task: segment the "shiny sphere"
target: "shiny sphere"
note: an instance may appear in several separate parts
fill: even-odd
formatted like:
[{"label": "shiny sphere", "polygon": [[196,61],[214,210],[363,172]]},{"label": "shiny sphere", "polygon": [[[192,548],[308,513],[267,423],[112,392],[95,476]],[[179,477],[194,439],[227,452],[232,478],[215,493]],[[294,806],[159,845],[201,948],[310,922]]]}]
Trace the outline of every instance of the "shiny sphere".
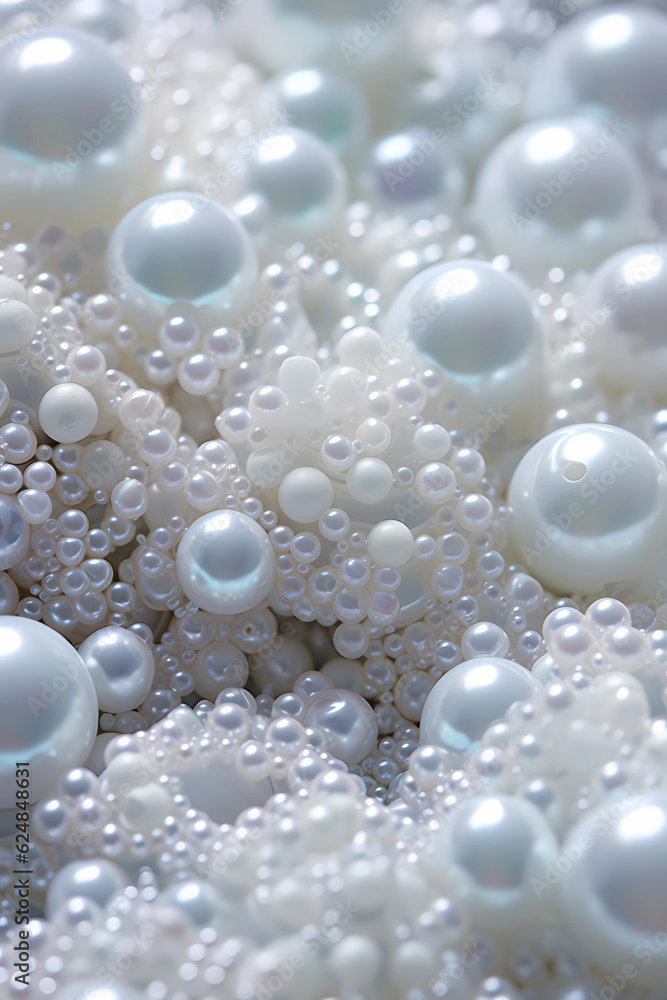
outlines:
[{"label": "shiny sphere", "polygon": [[642,796],[629,793],[604,802],[571,829],[562,849],[562,878],[558,887],[564,916],[583,949],[593,962],[607,968],[617,968],[641,954],[646,960],[636,963],[638,986],[664,986],[667,975],[667,952],[657,944],[664,939],[667,922],[667,878],[662,860],[667,849],[667,798],[663,792]]},{"label": "shiny sphere", "polygon": [[9,808],[15,800],[15,770],[17,761],[29,761],[31,770],[30,801],[36,801],[53,790],[58,781],[69,771],[83,763],[90,751],[97,731],[98,709],[94,684],[80,656],[70,643],[48,626],[22,617],[1,616],[0,621],[0,808]]},{"label": "shiny sphere", "polygon": [[493,723],[501,719],[514,702],[528,700],[542,688],[537,680],[522,666],[500,657],[480,656],[452,668],[436,683],[426,698],[421,718],[420,737],[422,744],[439,746],[451,751],[467,755],[477,748],[486,729]]},{"label": "shiny sphere", "polygon": [[174,301],[186,300],[201,310],[206,321],[216,321],[240,306],[256,279],[257,263],[254,248],[242,225],[227,208],[198,194],[186,192],[172,192],[152,197],[133,208],[121,221],[111,237],[107,252],[107,271],[110,290],[115,294],[126,294],[126,310],[132,322],[157,327]]},{"label": "shiny sphere", "polygon": [[267,534],[252,518],[242,512],[221,510],[208,513],[197,519],[186,531],[178,547],[176,565],[179,581],[188,598],[201,608],[212,613],[230,615],[249,610],[262,602],[272,588],[275,562],[273,549]]},{"label": "shiny sphere", "polygon": [[531,920],[540,907],[540,900],[534,889],[534,880],[544,876],[546,867],[556,860],[558,853],[557,841],[549,825],[538,808],[525,800],[503,795],[476,797],[461,804],[452,817],[448,832],[448,847],[442,864],[453,867],[453,876],[466,897],[476,922],[482,927],[497,928],[516,926]]},{"label": "shiny sphere", "polygon": [[650,447],[627,430],[611,425],[581,424],[555,431],[538,441],[521,460],[512,478],[507,498],[512,511],[510,527],[514,544],[523,564],[541,583],[558,592],[593,594],[609,583],[630,579],[641,571],[667,537],[667,471]]},{"label": "shiny sphere", "polygon": [[336,157],[327,146],[312,133],[293,128],[286,128],[270,135],[258,144],[255,156],[247,168],[247,185],[249,192],[263,196],[269,204],[276,234],[321,235],[322,227],[333,225],[343,210],[346,194],[346,181],[345,172]]},{"label": "shiny sphere", "polygon": [[667,66],[663,55],[667,46],[667,15],[640,5],[625,4],[581,13],[553,35],[544,47],[527,95],[526,108],[531,118],[580,112],[602,119],[613,113],[619,117],[627,134],[628,124],[667,114]]},{"label": "shiny sphere", "polygon": [[29,549],[30,535],[30,529],[14,500],[4,494],[0,494],[0,570],[4,571],[17,565],[23,558]]},{"label": "shiny sphere", "polygon": [[584,342],[589,345],[596,362],[604,373],[615,384],[664,397],[667,377],[667,337],[664,320],[667,303],[667,247],[650,244],[641,244],[620,251],[605,261],[593,274],[578,298],[570,335],[565,345],[575,350]]},{"label": "shiny sphere", "polygon": [[361,696],[352,691],[334,689],[325,691],[314,700],[307,711],[304,721],[305,726],[318,727],[327,734],[331,753],[348,764],[358,764],[374,750],[377,742],[378,728],[376,717],[368,702]]},{"label": "shiny sphere", "polygon": [[61,443],[74,443],[88,436],[94,430],[98,417],[98,408],[94,397],[88,389],[74,383],[66,383],[54,386],[45,393],[39,404],[38,416],[43,430],[52,439]]},{"label": "shiny sphere", "polygon": [[552,119],[522,126],[502,140],[483,164],[475,186],[474,215],[492,251],[509,255],[513,264],[529,275],[540,275],[557,265],[567,270],[595,267],[607,254],[642,236],[649,214],[648,192],[641,168],[633,153],[625,146],[615,123],[601,123],[582,117]]},{"label": "shiny sphere", "polygon": [[259,99],[259,111],[264,123],[270,128],[276,109],[281,109],[287,123],[292,127],[312,133],[338,155],[343,155],[359,146],[367,134],[369,113],[363,93],[350,81],[336,73],[315,69],[304,68],[272,78],[266,85]]},{"label": "shiny sphere", "polygon": [[72,898],[81,897],[91,900],[102,908],[128,885],[129,879],[123,869],[115,863],[105,860],[84,859],[71,862],[60,869],[50,883],[47,894],[46,909],[48,917],[52,920],[63,905]]},{"label": "shiny sphere", "polygon": [[368,154],[361,177],[361,186],[368,200],[379,208],[419,218],[440,212],[452,215],[458,206],[463,193],[463,175],[457,161],[444,142],[438,144],[426,130],[412,130],[384,138],[374,145]]},{"label": "shiny sphere", "polygon": [[78,651],[94,682],[100,710],[104,712],[119,713],[133,710],[143,702],[150,691],[155,669],[153,654],[145,642],[132,632],[115,626],[110,626],[98,630],[82,642]]}]

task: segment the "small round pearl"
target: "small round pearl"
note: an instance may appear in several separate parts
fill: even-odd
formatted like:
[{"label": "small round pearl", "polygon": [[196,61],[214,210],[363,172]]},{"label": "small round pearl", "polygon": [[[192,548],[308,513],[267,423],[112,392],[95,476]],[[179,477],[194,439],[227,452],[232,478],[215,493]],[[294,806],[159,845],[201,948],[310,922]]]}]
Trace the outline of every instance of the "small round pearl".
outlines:
[{"label": "small round pearl", "polygon": [[107,271],[110,290],[126,295],[126,314],[130,322],[141,327],[158,328],[172,302],[186,300],[199,308],[206,319],[214,322],[223,319],[241,305],[257,276],[256,254],[244,228],[227,208],[200,195],[187,192],[174,192],[152,197],[133,208],[121,221],[111,237],[107,253]]},{"label": "small round pearl", "polygon": [[433,744],[454,752],[469,754],[477,747],[486,729],[494,722],[500,720],[515,701],[526,701],[541,690],[541,685],[526,669],[508,660],[490,656],[480,656],[452,668],[433,687],[426,700],[421,716],[420,739],[423,744]]},{"label": "small round pearl", "polygon": [[414,549],[414,539],[411,531],[404,523],[394,520],[387,520],[379,523],[372,528],[367,539],[368,550],[374,561],[380,565],[396,568],[404,565],[412,556]]},{"label": "small round pearl", "polygon": [[144,701],[150,691],[155,669],[153,655],[145,642],[128,630],[111,626],[96,631],[79,646],[79,652],[94,682],[100,711],[118,713],[133,710]]},{"label": "small round pearl", "polygon": [[17,760],[28,760],[31,767],[30,801],[37,801],[52,790],[62,776],[85,760],[92,747],[97,728],[98,710],[94,684],[81,658],[71,644],[45,624],[20,617],[1,616],[0,621],[0,729],[2,736],[0,763],[0,808],[8,808],[15,800],[15,768]]},{"label": "small round pearl", "polygon": [[280,506],[287,518],[298,523],[311,523],[317,521],[331,506],[334,494],[332,485],[328,476],[320,470],[310,467],[304,467],[290,471],[283,479],[278,490],[278,498]]},{"label": "small round pearl", "polygon": [[628,431],[611,425],[581,424],[553,432],[535,444],[519,463],[510,483],[507,499],[512,510],[511,531],[514,543],[525,565],[543,583],[559,592],[591,594],[601,590],[605,584],[636,577],[667,536],[667,472],[650,447]]},{"label": "small round pearl", "polygon": [[176,565],[179,582],[189,599],[205,610],[217,614],[236,614],[247,611],[261,603],[272,588],[275,562],[273,550],[267,534],[252,518],[242,512],[221,510],[208,513],[197,519],[186,531],[178,547]]},{"label": "small round pearl", "polygon": [[376,747],[378,730],[377,721],[374,713],[365,699],[353,691],[333,689],[323,692],[311,704],[304,719],[304,726],[315,726],[321,729],[328,735],[332,754],[349,764],[358,764]]}]

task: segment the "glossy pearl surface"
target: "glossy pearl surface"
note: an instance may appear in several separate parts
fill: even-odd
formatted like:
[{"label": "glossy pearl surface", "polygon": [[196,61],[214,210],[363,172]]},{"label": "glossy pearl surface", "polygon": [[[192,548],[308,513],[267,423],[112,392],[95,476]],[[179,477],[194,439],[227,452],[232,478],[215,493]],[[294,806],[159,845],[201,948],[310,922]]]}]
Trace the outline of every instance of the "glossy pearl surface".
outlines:
[{"label": "glossy pearl surface", "polygon": [[311,705],[305,717],[305,725],[317,725],[328,735],[333,753],[348,764],[356,764],[365,758],[374,747],[377,736],[377,723],[374,715],[367,702],[359,695],[354,692],[335,689],[321,693]]},{"label": "glossy pearl surface", "polygon": [[527,670],[508,660],[496,657],[481,656],[452,668],[432,688],[425,701],[421,716],[420,739],[423,744],[433,744],[459,754],[469,754],[477,747],[484,732],[492,723],[499,720],[514,702],[527,700],[542,687]]},{"label": "glossy pearl surface", "polygon": [[266,532],[249,517],[239,511],[214,511],[199,518],[188,528],[177,550],[177,569],[179,581],[189,599],[205,610],[219,614],[235,614],[256,607],[267,595],[273,586],[274,554]]},{"label": "glossy pearl surface", "polygon": [[30,761],[31,770],[31,801],[37,801],[52,788],[62,776],[85,760],[93,744],[97,728],[97,701],[94,685],[78,653],[62,636],[44,624],[17,617],[1,616],[0,621],[0,760],[0,805],[7,809],[14,801],[16,760]]},{"label": "glossy pearl surface", "polygon": [[100,711],[115,713],[129,711],[141,704],[150,691],[155,669],[154,658],[146,643],[126,629],[110,626],[98,630],[80,644],[78,651],[92,678],[96,690]]},{"label": "glossy pearl surface", "polygon": [[544,583],[556,590],[592,594],[608,583],[629,578],[638,573],[667,535],[665,504],[667,497],[667,480],[664,466],[648,446],[629,431],[613,426],[586,424],[566,428],[549,434],[535,445],[518,465],[509,487],[508,500],[512,509],[511,530],[515,546],[531,572]]}]

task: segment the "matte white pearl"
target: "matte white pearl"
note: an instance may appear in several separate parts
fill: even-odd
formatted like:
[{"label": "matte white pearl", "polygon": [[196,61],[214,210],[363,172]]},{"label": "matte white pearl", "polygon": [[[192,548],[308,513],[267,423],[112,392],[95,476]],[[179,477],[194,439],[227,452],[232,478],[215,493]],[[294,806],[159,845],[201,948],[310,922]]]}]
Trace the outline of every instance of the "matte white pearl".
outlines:
[{"label": "matte white pearl", "polygon": [[513,263],[531,276],[543,275],[556,265],[569,270],[594,267],[609,253],[641,237],[650,214],[647,185],[638,161],[619,136],[621,132],[616,124],[604,124],[582,117],[543,120],[523,126],[501,141],[482,166],[475,188],[474,215],[493,252],[508,254]]},{"label": "matte white pearl", "polygon": [[261,603],[273,586],[275,561],[273,549],[267,534],[252,518],[242,512],[219,510],[203,515],[190,525],[178,546],[176,564],[179,582],[189,599],[208,612],[229,615],[247,611]]},{"label": "matte white pearl", "polygon": [[257,276],[257,263],[255,250],[243,226],[227,208],[198,194],[187,192],[171,192],[152,197],[133,208],[120,222],[110,240],[107,253],[107,273],[110,290],[116,294],[124,293],[126,297],[125,309],[128,320],[138,326],[156,330],[173,301],[184,300],[190,302],[200,310],[205,321],[212,323],[223,320],[243,303]]},{"label": "matte white pearl", "polygon": [[655,118],[667,112],[667,68],[663,57],[667,42],[667,18],[663,12],[638,5],[626,4],[584,12],[572,19],[547,42],[536,65],[526,100],[526,109],[531,118],[583,111],[602,119],[612,113],[618,115],[626,130],[629,123]]},{"label": "matte white pearl", "polygon": [[663,792],[641,797],[629,792],[605,801],[571,829],[564,843],[558,869],[562,876],[558,887],[563,913],[569,925],[593,960],[604,968],[619,968],[631,960],[638,973],[634,981],[639,986],[664,986],[667,975],[667,953],[664,946],[667,923],[667,884],[663,860],[667,846],[667,798]]},{"label": "matte white pearl", "polygon": [[386,566],[396,568],[404,565],[412,556],[414,549],[414,539],[411,531],[404,523],[396,520],[387,520],[379,523],[372,528],[368,536],[367,543],[369,552],[374,561],[382,566]]},{"label": "matte white pearl", "polygon": [[37,319],[32,309],[24,303],[16,299],[6,298],[0,300],[0,354],[11,354],[20,352],[26,347],[33,337],[37,328]]},{"label": "matte white pearl", "polygon": [[377,720],[373,711],[365,699],[353,691],[333,689],[323,692],[311,704],[304,719],[304,726],[314,726],[323,730],[328,736],[332,754],[349,764],[356,764],[363,760],[376,746],[378,730]]},{"label": "matte white pearl", "polygon": [[304,467],[289,471],[280,484],[278,495],[279,504],[286,517],[298,523],[311,523],[318,520],[331,506],[334,493],[330,478],[323,471],[310,467]]},{"label": "matte white pearl", "polygon": [[629,579],[638,574],[667,537],[667,472],[651,448],[627,430],[608,424],[580,424],[555,431],[536,443],[519,463],[509,487],[508,500],[512,513],[510,528],[520,558],[534,576],[557,592],[593,594],[612,582]]},{"label": "matte white pearl", "polygon": [[452,817],[446,833],[448,843],[442,862],[444,869],[453,866],[452,875],[465,896],[474,918],[481,927],[496,928],[511,927],[530,922],[540,908],[540,898],[534,890],[534,880],[543,876],[546,868],[557,859],[558,846],[555,836],[540,810],[528,801],[504,795],[473,798],[461,804]]},{"label": "matte white pearl", "polygon": [[88,389],[73,382],[54,386],[45,393],[41,400],[38,413],[41,426],[45,433],[55,441],[63,443],[72,443],[80,441],[92,432],[98,420],[98,408],[94,397]]},{"label": "matte white pearl", "polygon": [[595,271],[578,297],[565,349],[580,350],[582,343],[588,344],[600,370],[614,385],[652,393],[663,399],[666,394],[665,383],[667,376],[667,340],[665,336],[664,317],[667,306],[667,247],[653,244],[641,244],[623,250],[611,256]]},{"label": "matte white pearl", "polygon": [[74,861],[60,869],[49,884],[46,903],[46,912],[50,919],[54,918],[58,912],[68,900],[77,897],[89,899],[103,907],[129,884],[129,879],[122,867],[108,860],[84,859]]},{"label": "matte white pearl", "polygon": [[528,700],[541,690],[541,686],[531,673],[519,665],[506,659],[490,656],[480,656],[452,668],[436,683],[426,699],[421,717],[420,740],[424,745],[433,744],[454,752],[469,754],[478,746],[485,731],[492,723],[500,720],[514,702]]},{"label": "matte white pearl", "polygon": [[15,800],[15,769],[17,761],[29,761],[31,769],[30,801],[36,801],[53,790],[57,783],[69,770],[82,764],[90,752],[97,731],[98,709],[94,684],[81,658],[70,643],[48,626],[22,617],[0,616],[0,751],[0,808],[9,808]]},{"label": "matte white pearl", "polygon": [[99,709],[104,712],[118,713],[133,710],[143,702],[150,692],[155,670],[153,654],[145,642],[129,630],[112,626],[97,630],[81,644],[78,651],[92,677],[97,694]]}]

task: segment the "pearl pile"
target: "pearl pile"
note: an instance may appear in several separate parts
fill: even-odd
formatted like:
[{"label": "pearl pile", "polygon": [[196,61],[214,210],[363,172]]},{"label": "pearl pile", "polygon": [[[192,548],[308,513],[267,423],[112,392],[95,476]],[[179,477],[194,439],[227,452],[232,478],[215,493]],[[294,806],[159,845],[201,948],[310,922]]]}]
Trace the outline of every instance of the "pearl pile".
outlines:
[{"label": "pearl pile", "polygon": [[[660,5],[525,1],[219,0],[20,2],[0,3],[0,1000],[33,995],[69,1000],[594,1000],[662,1000],[667,979],[667,427],[665,139],[667,15]],[[30,922],[19,938],[15,825],[29,816]],[[17,760],[30,769],[28,804],[15,812]]]}]

